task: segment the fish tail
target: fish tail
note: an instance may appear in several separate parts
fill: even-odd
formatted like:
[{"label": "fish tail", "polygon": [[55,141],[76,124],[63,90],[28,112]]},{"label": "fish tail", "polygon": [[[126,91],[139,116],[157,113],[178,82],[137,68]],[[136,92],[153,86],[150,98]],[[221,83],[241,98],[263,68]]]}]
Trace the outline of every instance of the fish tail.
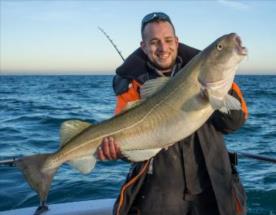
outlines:
[{"label": "fish tail", "polygon": [[51,185],[52,179],[57,170],[59,166],[51,169],[44,170],[43,167],[46,161],[52,154],[36,154],[38,155],[27,156],[20,159],[16,161],[16,166],[20,169],[23,174],[24,177],[32,189],[36,191],[39,195],[41,203],[42,202],[46,202],[49,190]]}]

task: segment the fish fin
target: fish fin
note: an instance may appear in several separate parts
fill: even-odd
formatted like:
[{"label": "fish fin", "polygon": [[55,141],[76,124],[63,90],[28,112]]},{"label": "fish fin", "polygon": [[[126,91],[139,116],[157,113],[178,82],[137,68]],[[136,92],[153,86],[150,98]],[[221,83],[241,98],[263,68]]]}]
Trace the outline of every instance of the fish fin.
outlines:
[{"label": "fish fin", "polygon": [[96,163],[96,159],[93,155],[91,156],[87,156],[72,160],[67,163],[72,166],[74,168],[81,172],[81,173],[86,174],[90,173],[94,168]]},{"label": "fish fin", "polygon": [[162,148],[157,148],[153,149],[138,150],[134,150],[122,151],[123,156],[127,158],[128,160],[136,162],[148,160],[149,159],[156,155]]},{"label": "fish fin", "polygon": [[224,98],[218,97],[214,95],[213,95],[208,92],[208,98],[211,105],[214,110],[217,110],[223,107],[224,107]]},{"label": "fish fin", "polygon": [[145,99],[149,97],[155,93],[165,85],[170,79],[169,77],[161,77],[159,78],[153,79],[146,81],[142,87],[141,87],[140,91],[141,99]]},{"label": "fish fin", "polygon": [[239,100],[232,96],[228,94],[227,94],[224,99],[224,106],[221,108],[219,110],[224,113],[228,113],[231,110],[240,110],[241,108],[241,102],[240,104]]},{"label": "fish fin", "polygon": [[37,155],[28,156],[18,159],[16,162],[16,167],[22,172],[24,177],[32,189],[36,191],[39,195],[40,199],[40,202],[46,202],[48,194],[54,174],[55,174],[58,168],[58,167],[44,171],[42,171],[42,168],[46,160],[52,154],[39,154]]},{"label": "fish fin", "polygon": [[161,77],[159,78],[146,81],[144,85],[142,86],[140,90],[141,100],[132,101],[127,103],[127,104],[124,109],[123,107],[122,113],[130,109],[135,107],[143,102],[144,100],[152,95],[160,89],[167,83],[170,78],[166,77]]},{"label": "fish fin", "polygon": [[139,100],[136,100],[134,101],[128,102],[126,106],[122,109],[121,113],[122,113],[128,110],[133,108],[138,105],[143,101]]},{"label": "fish fin", "polygon": [[219,110],[224,113],[228,113],[231,110],[239,110],[241,109],[241,105],[239,101],[234,97],[228,94],[222,99],[221,99],[217,97],[210,95],[209,96],[209,100],[211,105],[215,110]]},{"label": "fish fin", "polygon": [[71,139],[85,129],[90,126],[91,126],[91,124],[83,121],[77,120],[70,120],[63,122],[61,126],[60,133],[60,146],[62,146],[64,145]]}]

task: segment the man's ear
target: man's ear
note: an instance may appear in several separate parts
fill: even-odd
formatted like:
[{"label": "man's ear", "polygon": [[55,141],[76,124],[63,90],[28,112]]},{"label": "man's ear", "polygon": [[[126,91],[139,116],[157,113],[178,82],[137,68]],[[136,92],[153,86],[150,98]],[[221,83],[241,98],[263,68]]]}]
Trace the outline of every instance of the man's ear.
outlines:
[{"label": "man's ear", "polygon": [[179,40],[177,36],[175,36],[175,41],[177,44],[176,43],[177,47],[178,49],[179,44]]},{"label": "man's ear", "polygon": [[145,54],[147,53],[146,49],[146,45],[144,41],[141,41],[140,44],[141,49],[142,49]]}]

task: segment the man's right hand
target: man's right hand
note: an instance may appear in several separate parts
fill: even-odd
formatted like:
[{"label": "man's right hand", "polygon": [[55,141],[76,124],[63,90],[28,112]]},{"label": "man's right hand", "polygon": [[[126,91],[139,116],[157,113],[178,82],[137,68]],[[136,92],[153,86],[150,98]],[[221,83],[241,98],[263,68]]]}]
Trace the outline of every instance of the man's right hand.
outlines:
[{"label": "man's right hand", "polygon": [[98,148],[96,153],[99,160],[116,160],[120,158],[121,156],[121,152],[117,144],[116,143],[115,139],[112,137],[104,137],[101,144]]}]

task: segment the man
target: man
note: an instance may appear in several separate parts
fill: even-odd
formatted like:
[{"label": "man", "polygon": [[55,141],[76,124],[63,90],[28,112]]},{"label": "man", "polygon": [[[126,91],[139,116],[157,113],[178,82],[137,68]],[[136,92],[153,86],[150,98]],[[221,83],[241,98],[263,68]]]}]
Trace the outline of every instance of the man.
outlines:
[{"label": "man", "polygon": [[[243,110],[232,110],[227,114],[216,111],[205,124],[190,136],[161,151],[153,158],[148,161],[133,164],[131,170],[114,207],[114,214],[132,214],[153,215],[157,214],[176,215],[184,214],[209,215],[221,214],[222,215],[245,214],[245,195],[233,163],[231,163],[223,141],[223,134],[236,130],[244,123],[247,116],[247,109],[238,86],[234,82],[229,93],[239,99]],[[161,76],[173,76],[195,56],[200,51],[178,42],[174,27],[168,15],[159,13],[151,13],[144,17],[141,30],[142,38],[141,47],[129,56],[124,63],[116,71],[117,75],[113,78],[113,86],[117,99],[116,114],[120,113],[127,103],[139,99],[139,89],[147,80],[157,78]],[[121,158],[120,151],[113,137],[106,137],[97,152],[98,158],[102,160],[109,160]]]}]

